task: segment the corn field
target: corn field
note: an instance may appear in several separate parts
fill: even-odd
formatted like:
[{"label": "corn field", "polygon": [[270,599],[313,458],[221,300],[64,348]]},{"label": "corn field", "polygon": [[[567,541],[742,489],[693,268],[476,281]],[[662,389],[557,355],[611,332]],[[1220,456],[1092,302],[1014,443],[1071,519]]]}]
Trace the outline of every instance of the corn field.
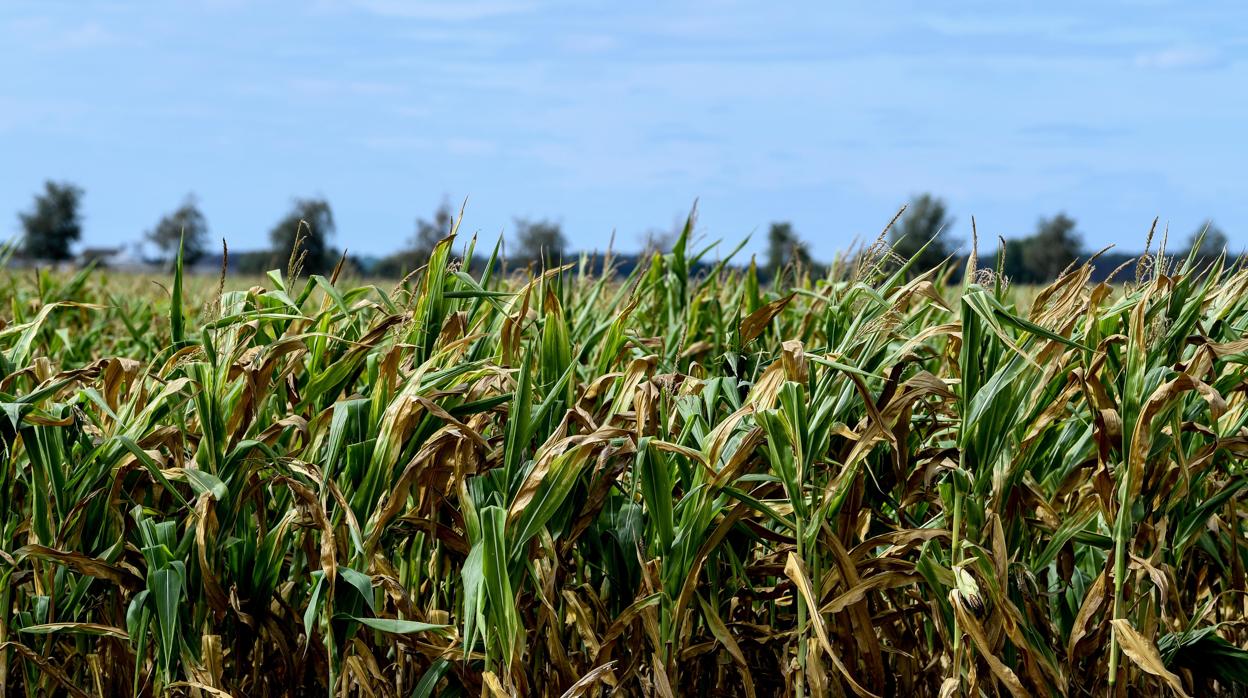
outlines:
[{"label": "corn field", "polygon": [[1248,271],[1220,259],[1145,257],[1115,285],[1090,282],[1093,260],[1042,289],[1012,290],[991,270],[918,269],[870,249],[822,274],[791,268],[767,283],[714,246],[694,249],[689,225],[669,253],[653,255],[631,275],[591,274],[586,263],[504,274],[497,248],[482,269],[462,269],[453,253],[472,259],[476,240],[444,239],[422,270],[392,288],[299,273],[297,262],[243,290],[173,272],[159,283],[101,272],[0,272],[0,695],[10,696],[894,696],[1248,695],[1244,521],[1248,447]]}]

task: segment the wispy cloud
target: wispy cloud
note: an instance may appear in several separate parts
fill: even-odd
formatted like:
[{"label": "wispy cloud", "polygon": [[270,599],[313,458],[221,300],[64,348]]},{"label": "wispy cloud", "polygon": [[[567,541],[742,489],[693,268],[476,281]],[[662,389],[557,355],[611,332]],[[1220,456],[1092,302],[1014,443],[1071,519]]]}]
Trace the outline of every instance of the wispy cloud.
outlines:
[{"label": "wispy cloud", "polygon": [[1153,52],[1137,54],[1135,61],[1136,65],[1143,68],[1166,70],[1201,70],[1218,68],[1227,65],[1228,61],[1222,54],[1212,48],[1200,46],[1176,46]]},{"label": "wispy cloud", "polygon": [[920,21],[939,34],[952,37],[968,38],[1038,36],[1053,35],[1069,32],[1077,28],[1080,24],[1071,17],[1048,15],[1027,15],[1003,13],[997,15],[977,14],[955,15],[931,15],[923,17]]},{"label": "wispy cloud", "polygon": [[290,82],[291,88],[299,93],[311,96],[388,96],[404,94],[407,90],[406,86],[397,83],[376,81],[346,80],[339,80],[319,78],[296,78]]},{"label": "wispy cloud", "polygon": [[1020,135],[1029,140],[1045,145],[1083,145],[1100,142],[1125,135],[1128,131],[1123,127],[1071,122],[1048,122],[1030,125],[1019,129]]},{"label": "wispy cloud", "polygon": [[120,45],[125,43],[125,38],[97,21],[90,21],[67,24],[59,23],[48,17],[37,16],[13,20],[7,24],[5,33],[14,41],[19,41],[35,50],[48,51],[82,50]]},{"label": "wispy cloud", "polygon": [[439,152],[462,157],[485,157],[497,155],[499,149],[498,144],[491,140],[469,137],[459,137],[439,138],[401,134],[367,136],[355,139],[356,143],[368,149],[378,151],[418,151]]},{"label": "wispy cloud", "polygon": [[[783,215],[830,252],[838,230],[878,230],[908,193],[930,189],[949,198],[966,224],[971,213],[1007,232],[1029,230],[1037,213],[1066,207],[1079,218],[1092,244],[1113,239],[1122,228],[1123,194],[1139,182],[1093,176],[1098,172],[1166,170],[1170,178],[1140,186],[1147,198],[1129,203],[1194,221],[1215,214],[1228,230],[1248,230],[1248,205],[1237,194],[1248,182],[1241,166],[1248,149],[1236,135],[1248,107],[1239,85],[1248,66],[1248,41],[1235,29],[1248,23],[1248,3],[1225,1],[1142,6],[1143,0],[1019,7],[981,0],[935,6],[921,0],[831,6],[807,0],[772,8],[742,0],[695,0],[691,3],[573,3],[561,0],[191,0],[154,11],[141,0],[0,0],[0,65],[21,67],[0,72],[0,153],[22,167],[0,168],[0,230],[43,176],[72,176],[88,188],[93,230],[141,230],[153,215],[120,192],[145,188],[170,200],[192,184],[223,202],[213,227],[246,230],[265,201],[322,185],[333,194],[345,230],[379,230],[408,215],[411,190],[472,192],[474,221],[501,221],[529,206],[566,214],[570,232],[643,229],[701,194],[710,230],[744,231]],[[380,234],[358,240],[362,249],[384,250],[391,240]],[[181,179],[162,174],[173,160],[195,163]]]},{"label": "wispy cloud", "polygon": [[17,98],[10,96],[0,96],[0,134],[19,129],[37,129],[47,132],[68,132],[89,112],[85,105],[71,98]]},{"label": "wispy cloud", "polygon": [[719,143],[723,140],[713,136],[701,128],[677,122],[662,122],[648,129],[645,138],[646,142],[658,145],[666,145],[686,143],[712,144]]},{"label": "wispy cloud", "polygon": [[562,43],[564,48],[571,53],[586,55],[594,55],[608,52],[620,47],[620,41],[615,37],[607,34],[587,33],[569,35],[563,38]]},{"label": "wispy cloud", "polygon": [[528,13],[537,9],[537,4],[529,0],[436,0],[416,2],[405,0],[349,0],[349,4],[358,9],[382,16],[409,19],[454,22],[473,21],[502,16]]},{"label": "wispy cloud", "polygon": [[401,135],[392,135],[390,136],[370,136],[357,139],[359,144],[369,149],[381,151],[404,150],[423,150],[431,148],[434,144],[432,140],[424,137]]},{"label": "wispy cloud", "polygon": [[490,140],[475,138],[450,138],[444,144],[446,151],[454,155],[469,156],[486,156],[495,154],[498,150],[497,144]]}]

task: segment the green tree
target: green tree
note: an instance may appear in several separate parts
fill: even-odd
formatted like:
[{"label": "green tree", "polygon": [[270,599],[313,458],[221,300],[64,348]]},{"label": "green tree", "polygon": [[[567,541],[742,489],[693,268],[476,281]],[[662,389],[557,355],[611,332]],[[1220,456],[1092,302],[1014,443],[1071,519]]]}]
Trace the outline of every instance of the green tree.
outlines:
[{"label": "green tree", "polygon": [[800,239],[789,222],[774,222],[770,225],[768,233],[767,264],[766,269],[773,278],[785,267],[792,264],[810,265],[811,257],[806,243]]},{"label": "green tree", "polygon": [[1025,240],[1021,253],[1023,265],[1034,281],[1043,282],[1054,280],[1082,254],[1082,237],[1076,229],[1076,221],[1064,213],[1060,213],[1050,218],[1041,218],[1038,223],[1036,232]]},{"label": "green tree", "polygon": [[567,243],[559,224],[547,220],[531,221],[524,219],[516,219],[517,259],[527,262],[540,262],[548,266],[554,266],[564,255]]},{"label": "green tree", "polygon": [[31,258],[55,261],[63,261],[72,258],[71,245],[80,239],[82,230],[79,208],[83,194],[82,189],[68,182],[57,183],[49,180],[44,184],[44,192],[36,196],[31,212],[18,214],[24,232],[23,247],[25,254]]},{"label": "green tree", "polygon": [[194,194],[188,194],[181,205],[174,211],[162,217],[155,227],[146,233],[146,239],[157,247],[162,262],[175,261],[180,243],[183,250],[183,259],[186,264],[194,264],[206,254],[207,250],[209,230],[206,218],[200,210]]},{"label": "green tree", "polygon": [[302,268],[305,274],[324,274],[330,271],[337,260],[329,247],[329,241],[336,229],[331,207],[324,198],[295,199],[290,211],[271,229],[270,238],[273,247],[274,263],[280,265],[288,259],[297,239],[301,240],[300,255],[304,254]]},{"label": "green tree", "polygon": [[952,254],[954,244],[947,232],[955,220],[948,214],[945,202],[940,198],[924,193],[912,199],[903,216],[893,228],[890,234],[890,242],[895,253],[904,259],[916,258],[913,268],[916,272],[923,272],[934,268]]}]

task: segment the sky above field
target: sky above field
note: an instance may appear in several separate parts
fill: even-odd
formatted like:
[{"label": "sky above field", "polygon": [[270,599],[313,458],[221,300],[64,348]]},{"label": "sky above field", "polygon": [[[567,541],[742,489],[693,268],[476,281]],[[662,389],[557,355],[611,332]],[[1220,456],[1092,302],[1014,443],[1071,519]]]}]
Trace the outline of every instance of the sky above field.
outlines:
[{"label": "sky above field", "polygon": [[957,219],[951,233],[966,240],[974,214],[982,237],[1028,234],[1039,216],[1065,211],[1077,219],[1088,245],[1139,249],[1154,215],[1184,238],[1206,218],[1214,218],[1238,248],[1248,243],[1248,2],[870,2],[539,2],[535,0],[366,0],[122,2],[6,0],[0,7],[0,235],[17,234],[17,218],[46,178],[71,180],[86,188],[84,245],[110,245],[136,240],[189,192],[197,194],[215,237],[226,237],[232,249],[258,249],[295,196],[325,195],[339,226],[336,244],[369,255],[397,248],[443,199],[468,200],[465,227],[492,239],[518,216],[557,219],[576,248],[604,248],[615,230],[617,248],[635,249],[647,228],[668,228],[699,198],[701,234],[733,243],[752,233],[752,250],[762,250],[768,222],[787,219],[825,260],[856,238],[872,238],[911,194],[926,191],[945,197]]}]

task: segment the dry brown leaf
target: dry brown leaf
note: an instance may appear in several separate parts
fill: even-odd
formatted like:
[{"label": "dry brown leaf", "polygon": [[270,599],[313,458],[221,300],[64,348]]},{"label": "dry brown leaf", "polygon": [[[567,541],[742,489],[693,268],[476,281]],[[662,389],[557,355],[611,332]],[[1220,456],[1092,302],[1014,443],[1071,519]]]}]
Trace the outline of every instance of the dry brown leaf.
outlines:
[{"label": "dry brown leaf", "polygon": [[745,345],[760,335],[777,315],[792,301],[796,294],[792,293],[784,297],[766,304],[752,313],[741,322],[739,330],[741,344]]},{"label": "dry brown leaf", "polygon": [[1116,637],[1123,652],[1142,670],[1165,681],[1168,686],[1181,698],[1188,698],[1179,677],[1166,668],[1158,650],[1152,642],[1138,633],[1127,619],[1113,619],[1111,623]]}]

